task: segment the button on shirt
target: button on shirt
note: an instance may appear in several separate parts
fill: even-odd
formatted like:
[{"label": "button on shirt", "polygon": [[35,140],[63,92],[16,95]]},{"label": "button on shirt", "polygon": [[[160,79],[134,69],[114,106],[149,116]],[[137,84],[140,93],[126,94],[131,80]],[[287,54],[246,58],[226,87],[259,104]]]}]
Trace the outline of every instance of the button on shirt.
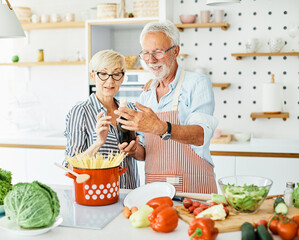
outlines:
[{"label": "button on shirt", "polygon": [[[208,76],[198,73],[186,71],[185,77],[179,94],[178,113],[178,117],[181,125],[200,125],[204,131],[204,143],[202,146],[198,146],[189,144],[192,150],[202,158],[214,166],[210,153],[209,146],[210,142],[218,123],[218,121],[213,115],[215,103],[214,99],[214,95],[211,82]],[[140,99],[140,103],[150,108],[155,112],[164,112],[171,111],[172,105],[172,101],[174,93],[182,68],[179,66],[174,80],[169,84],[170,91],[157,102],[156,89],[159,83],[160,82],[155,81],[151,84],[150,91],[142,92]],[[140,138],[144,145],[144,135],[142,132]],[[151,99],[150,103],[147,102]]]}]

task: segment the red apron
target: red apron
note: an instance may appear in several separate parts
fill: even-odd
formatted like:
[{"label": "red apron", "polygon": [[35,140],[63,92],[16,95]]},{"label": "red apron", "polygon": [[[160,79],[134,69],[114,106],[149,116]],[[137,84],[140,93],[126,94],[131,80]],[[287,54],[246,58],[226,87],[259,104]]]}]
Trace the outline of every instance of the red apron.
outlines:
[{"label": "red apron", "polygon": [[[217,193],[217,187],[214,175],[214,170],[211,164],[200,157],[190,148],[189,144],[180,143],[171,139],[164,141],[159,136],[152,134],[146,133],[145,136],[146,162],[145,160],[145,183],[158,182],[167,182],[175,186],[177,192],[205,193]],[[155,114],[163,121],[168,121],[179,126],[178,111],[178,97],[185,73],[182,69],[179,80],[174,93],[172,110],[167,112],[159,112]],[[148,101],[148,107],[151,100],[151,97]]]}]

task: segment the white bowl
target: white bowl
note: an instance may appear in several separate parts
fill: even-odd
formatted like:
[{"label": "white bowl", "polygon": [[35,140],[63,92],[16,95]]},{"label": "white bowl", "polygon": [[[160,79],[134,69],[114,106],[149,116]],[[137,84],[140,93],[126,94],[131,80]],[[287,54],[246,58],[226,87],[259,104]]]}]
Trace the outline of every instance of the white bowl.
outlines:
[{"label": "white bowl", "polygon": [[250,140],[251,136],[251,134],[249,133],[239,132],[237,132],[233,134],[233,139],[236,141],[241,142],[245,142]]}]

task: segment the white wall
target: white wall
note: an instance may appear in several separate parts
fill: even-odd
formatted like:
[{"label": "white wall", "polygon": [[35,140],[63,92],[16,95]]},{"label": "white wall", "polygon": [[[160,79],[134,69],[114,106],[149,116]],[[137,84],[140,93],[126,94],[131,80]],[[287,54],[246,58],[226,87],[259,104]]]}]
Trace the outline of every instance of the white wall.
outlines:
[{"label": "white wall", "polygon": [[[216,102],[215,116],[219,118],[219,128],[227,132],[244,131],[254,132],[254,136],[264,137],[293,138],[299,134],[299,78],[298,57],[289,57],[285,60],[281,57],[274,57],[270,60],[266,57],[254,58],[245,58],[238,62],[230,54],[234,52],[245,52],[244,42],[249,38],[256,37],[263,43],[260,51],[268,51],[266,41],[271,37],[281,37],[288,43],[282,51],[299,51],[299,35],[292,39],[288,33],[288,27],[294,22],[298,22],[299,1],[290,0],[281,1],[277,0],[242,0],[241,4],[222,8],[226,14],[225,21],[229,22],[230,27],[226,32],[216,28],[186,29],[181,35],[181,52],[190,54],[183,62],[185,68],[192,70],[202,67],[207,68],[212,82],[229,82],[233,85],[226,90],[214,89]],[[70,107],[88,96],[88,90],[85,66],[46,66],[25,68],[0,67],[0,104],[1,110],[0,125],[7,124],[7,119],[11,120],[9,100],[22,96],[36,97],[38,105],[34,109],[41,109],[41,128],[64,130],[65,116]],[[85,56],[85,29],[57,29],[55,30],[29,31],[29,41],[19,39],[10,41],[0,39],[0,62],[8,62],[13,54],[19,54],[21,60],[28,61],[36,60],[38,48],[45,49],[45,60],[59,60],[66,57],[70,60],[76,58],[77,50]],[[285,86],[284,95],[284,111],[290,112],[290,118],[285,122],[280,119],[259,119],[252,121],[249,113],[261,111],[261,97],[262,83],[270,80],[272,72],[276,75],[276,80],[280,82]],[[30,6],[35,14],[75,12],[78,21],[88,15],[92,18],[95,14],[95,10],[89,10],[100,1],[92,0],[53,1],[39,0],[15,0],[11,2],[13,6]],[[173,0],[174,23],[179,23],[179,15],[188,13],[196,14],[205,9],[214,10],[220,7],[207,7],[204,0]]]}]

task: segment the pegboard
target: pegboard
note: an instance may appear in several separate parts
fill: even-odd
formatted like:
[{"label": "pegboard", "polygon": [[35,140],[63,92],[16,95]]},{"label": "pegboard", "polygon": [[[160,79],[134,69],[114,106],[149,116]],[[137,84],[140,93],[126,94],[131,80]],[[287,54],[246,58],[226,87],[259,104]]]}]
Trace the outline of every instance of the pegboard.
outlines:
[{"label": "pegboard", "polygon": [[[248,38],[258,38],[261,45],[258,52],[270,52],[266,42],[271,38],[278,37],[283,38],[286,44],[282,50],[284,52],[299,51],[299,33],[293,39],[289,34],[288,27],[295,23],[299,24],[298,17],[299,2],[291,0],[282,1],[278,0],[242,0],[240,4],[221,7],[206,6],[205,1],[189,0],[175,0],[174,5],[174,23],[180,23],[179,16],[183,14],[198,14],[197,22],[200,23],[200,10],[210,10],[212,17],[214,9],[223,9],[225,13],[224,21],[229,23],[230,27],[225,32],[219,28],[211,28],[185,29],[181,34],[181,52],[190,55],[181,61],[185,69],[195,71],[199,69],[205,69],[212,82],[231,83],[230,87],[225,90],[214,88],[215,98],[215,115],[219,121],[218,128],[227,133],[242,132],[251,132],[254,137],[298,138],[299,130],[299,57],[249,57],[237,61],[230,53],[246,53],[245,43]],[[290,113],[290,118],[285,121],[281,119],[257,119],[253,122],[250,116],[250,112],[262,112],[262,86],[264,82],[270,82],[271,74],[275,74],[275,80],[283,85],[283,111]]]}]

